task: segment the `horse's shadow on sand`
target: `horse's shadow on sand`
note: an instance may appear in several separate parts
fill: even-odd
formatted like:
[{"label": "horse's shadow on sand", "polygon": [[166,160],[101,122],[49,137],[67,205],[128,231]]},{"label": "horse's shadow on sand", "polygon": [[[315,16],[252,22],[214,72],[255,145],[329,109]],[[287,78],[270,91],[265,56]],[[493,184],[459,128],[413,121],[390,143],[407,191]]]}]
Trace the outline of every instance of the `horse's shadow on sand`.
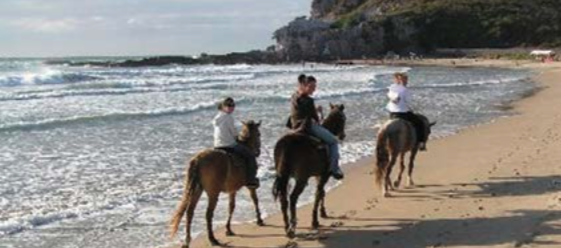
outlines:
[{"label": "horse's shadow on sand", "polygon": [[533,195],[538,195],[555,192],[559,192],[561,189],[561,176],[518,176],[516,177],[491,177],[489,181],[485,182],[452,184],[457,189],[453,191],[441,192],[439,193],[451,193],[459,197],[477,197],[481,198],[490,197],[528,196]]},{"label": "horse's shadow on sand", "polygon": [[[438,219],[408,219],[364,218],[357,216],[333,216],[323,221],[324,225],[328,221],[344,224],[322,226],[319,231],[310,229],[305,225],[298,228],[297,237],[291,240],[287,239],[286,245],[276,247],[298,247],[298,243],[312,240],[320,243],[322,247],[374,247],[395,248],[406,247],[411,248],[469,246],[478,246],[483,247],[499,245],[506,245],[514,247],[522,247],[526,245],[541,245],[561,248],[561,227],[561,211],[553,210],[519,210],[507,213],[506,216]],[[452,184],[447,187],[440,185],[430,185],[426,188],[433,188],[421,196],[443,199],[450,196],[465,198],[509,197],[538,195],[557,192],[561,191],[561,176],[519,176],[517,177],[494,177],[485,182],[465,183]],[[284,236],[279,234],[255,235],[239,235],[244,238],[278,238]],[[416,197],[422,191],[413,191],[411,196],[401,195],[400,197]],[[268,228],[282,229],[282,226],[272,224]],[[453,188],[448,190],[439,188]],[[349,221],[354,223],[349,226]]]},{"label": "horse's shadow on sand", "polygon": [[[430,247],[479,246],[483,247],[504,244],[509,244],[518,247],[528,244],[535,244],[557,246],[561,245],[561,242],[551,241],[552,237],[557,240],[561,234],[561,211],[533,210],[521,210],[512,212],[510,216],[502,217],[455,219],[419,220],[397,220],[397,225],[392,225],[381,230],[367,230],[371,229],[379,229],[368,220],[369,224],[350,227],[346,226],[343,230],[327,230],[329,236],[335,237],[340,236],[346,237],[343,239],[332,239],[318,240],[326,247],[344,247],[350,244],[354,247]],[[547,240],[540,238],[547,236]]]},{"label": "horse's shadow on sand", "polygon": [[[499,245],[509,245],[513,247],[521,247],[527,245],[547,245],[553,247],[561,247],[561,242],[555,241],[561,239],[561,211],[547,210],[519,210],[511,212],[509,216],[483,218],[442,219],[431,220],[368,218],[346,218],[360,223],[353,226],[344,225],[336,227],[324,226],[317,230],[311,230],[304,227],[298,229],[298,234],[293,240],[287,239],[286,245],[278,246],[247,246],[252,248],[261,247],[298,247],[299,242],[313,241],[321,243],[321,247],[373,247],[396,248],[404,247],[413,248],[466,246],[478,246],[483,247]],[[267,235],[263,236],[239,235],[245,238],[267,238]],[[246,246],[227,245],[224,247],[231,247],[242,248]],[[279,226],[271,226],[271,228],[282,228]],[[387,224],[389,220],[393,224]],[[278,234],[273,236],[278,238]]]}]

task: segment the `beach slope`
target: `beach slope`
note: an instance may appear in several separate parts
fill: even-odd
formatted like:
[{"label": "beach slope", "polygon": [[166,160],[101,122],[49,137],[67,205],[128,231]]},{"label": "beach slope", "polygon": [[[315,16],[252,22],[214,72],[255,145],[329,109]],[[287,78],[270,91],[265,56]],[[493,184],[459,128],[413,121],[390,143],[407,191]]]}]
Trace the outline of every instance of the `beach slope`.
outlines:
[{"label": "beach slope", "polygon": [[[561,67],[557,64],[536,68],[540,90],[513,105],[517,115],[507,118],[500,118],[492,123],[462,130],[459,134],[429,142],[428,151],[419,155],[414,176],[416,187],[399,189],[391,198],[380,198],[380,190],[374,185],[374,177],[371,173],[374,167],[374,158],[366,158],[349,167],[344,184],[328,193],[326,203],[331,218],[320,220],[323,227],[316,231],[310,229],[311,206],[304,206],[298,210],[299,226],[297,238],[290,240],[284,236],[282,221],[278,213],[265,220],[267,227],[259,227],[249,224],[234,226],[237,237],[225,237],[222,229],[216,230],[217,238],[231,247],[372,247],[397,248],[408,247],[561,247]],[[192,247],[207,247],[206,234],[202,234],[193,242]],[[198,211],[204,211],[200,205]]]}]

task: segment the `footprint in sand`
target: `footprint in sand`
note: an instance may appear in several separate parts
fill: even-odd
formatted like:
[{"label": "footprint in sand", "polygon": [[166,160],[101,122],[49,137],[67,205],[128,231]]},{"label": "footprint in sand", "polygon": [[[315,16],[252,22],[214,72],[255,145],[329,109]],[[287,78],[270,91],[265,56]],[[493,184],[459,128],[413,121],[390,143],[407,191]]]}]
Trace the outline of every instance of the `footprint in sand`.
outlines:
[{"label": "footprint in sand", "polygon": [[314,233],[309,233],[305,234],[302,238],[303,240],[308,241],[325,240],[329,237],[320,232],[312,232]]},{"label": "footprint in sand", "polygon": [[284,247],[285,248],[296,248],[298,247],[298,243],[293,241],[289,241]]},{"label": "footprint in sand", "polygon": [[338,222],[334,222],[330,224],[330,227],[340,227],[344,225],[344,223],[340,221],[336,221]]}]

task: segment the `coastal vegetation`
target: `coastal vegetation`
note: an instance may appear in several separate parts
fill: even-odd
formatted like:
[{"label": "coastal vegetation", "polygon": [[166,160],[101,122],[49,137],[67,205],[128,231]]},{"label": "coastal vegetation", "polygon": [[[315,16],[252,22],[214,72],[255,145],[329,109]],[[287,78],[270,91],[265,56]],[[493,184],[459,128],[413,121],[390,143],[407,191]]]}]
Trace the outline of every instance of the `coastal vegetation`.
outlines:
[{"label": "coastal vegetation", "polygon": [[[519,0],[313,0],[311,18],[307,19],[299,18],[276,32],[275,37],[282,53],[287,60],[374,57],[391,51],[399,53],[429,53],[439,48],[502,48],[525,47],[561,47],[561,5],[555,0],[537,0],[533,1]],[[317,23],[329,24],[323,26]]]}]

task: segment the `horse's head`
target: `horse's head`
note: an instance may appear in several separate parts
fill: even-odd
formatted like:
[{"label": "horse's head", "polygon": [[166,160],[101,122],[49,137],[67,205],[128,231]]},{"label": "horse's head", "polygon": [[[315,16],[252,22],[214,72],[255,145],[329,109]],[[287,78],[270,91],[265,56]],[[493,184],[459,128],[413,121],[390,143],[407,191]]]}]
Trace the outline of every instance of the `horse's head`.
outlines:
[{"label": "horse's head", "polygon": [[419,114],[417,114],[423,122],[424,125],[423,125],[426,136],[427,136],[426,139],[427,140],[431,133],[431,130],[434,125],[436,125],[436,122],[430,122],[428,118],[426,116]]},{"label": "horse's head", "polygon": [[327,129],[334,135],[338,137],[342,142],[346,137],[345,130],[346,120],[346,116],[344,112],[344,108],[345,108],[343,104],[337,105],[339,104],[330,104],[330,111],[329,113],[321,125]]},{"label": "horse's head", "polygon": [[255,122],[252,120],[246,122],[242,122],[243,126],[240,133],[238,138],[239,142],[240,142],[245,145],[252,149],[256,155],[257,156],[261,155],[260,154],[260,150],[261,144],[260,133],[259,128],[261,124],[261,122]]}]

